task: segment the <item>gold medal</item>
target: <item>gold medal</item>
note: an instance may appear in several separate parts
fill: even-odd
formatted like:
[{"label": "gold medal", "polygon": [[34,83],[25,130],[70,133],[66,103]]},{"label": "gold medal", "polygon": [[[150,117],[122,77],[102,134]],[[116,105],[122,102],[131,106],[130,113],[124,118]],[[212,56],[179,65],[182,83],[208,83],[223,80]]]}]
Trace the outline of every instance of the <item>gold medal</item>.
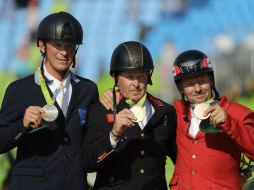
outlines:
[{"label": "gold medal", "polygon": [[130,110],[132,111],[134,115],[134,116],[138,119],[133,122],[139,122],[143,120],[144,120],[145,116],[145,115],[144,111],[142,107],[138,105],[134,105]]},{"label": "gold medal", "polygon": [[207,103],[199,103],[201,104],[197,104],[194,108],[194,114],[198,119],[203,120],[208,119],[206,118],[210,117],[210,113],[206,116],[204,118],[203,113],[209,108],[209,104]]},{"label": "gold medal", "polygon": [[58,110],[56,106],[54,105],[45,105],[43,108],[43,109],[46,113],[42,115],[42,117],[45,121],[50,122],[52,122],[57,118],[58,114]]}]

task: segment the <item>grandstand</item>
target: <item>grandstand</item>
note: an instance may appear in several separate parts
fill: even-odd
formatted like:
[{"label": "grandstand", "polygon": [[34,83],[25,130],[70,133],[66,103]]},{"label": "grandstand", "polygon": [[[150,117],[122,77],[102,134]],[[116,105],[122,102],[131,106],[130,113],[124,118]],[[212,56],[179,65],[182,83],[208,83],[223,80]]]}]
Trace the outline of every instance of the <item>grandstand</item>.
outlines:
[{"label": "grandstand", "polygon": [[0,69],[23,76],[32,71],[40,64],[40,57],[39,53],[36,54],[37,58],[33,57],[32,60],[37,62],[31,62],[31,57],[20,58],[18,53],[20,49],[26,47],[28,52],[32,49],[26,43],[35,43],[35,37],[34,32],[39,21],[46,15],[51,12],[62,10],[71,12],[79,19],[84,29],[85,36],[84,40],[84,44],[80,47],[78,55],[78,73],[95,81],[99,80],[102,74],[108,71],[111,53],[116,45],[123,41],[130,40],[141,40],[150,49],[155,60],[159,59],[163,45],[168,41],[174,44],[177,52],[187,49],[202,49],[208,54],[216,57],[222,54],[225,49],[216,43],[216,39],[220,40],[221,35],[227,36],[234,47],[241,45],[248,35],[253,35],[254,27],[254,14],[251,8],[254,4],[253,0],[245,0],[245,2],[238,0],[231,1],[227,0],[183,1],[171,0],[167,1],[161,0],[119,0],[111,0],[107,1],[97,0],[54,0],[50,1],[34,0],[27,1],[27,3],[14,3],[19,1],[10,0],[5,3],[1,0],[0,7],[1,12],[0,23],[0,32],[1,30],[0,42],[5,45],[0,47],[0,57],[1,55]]}]

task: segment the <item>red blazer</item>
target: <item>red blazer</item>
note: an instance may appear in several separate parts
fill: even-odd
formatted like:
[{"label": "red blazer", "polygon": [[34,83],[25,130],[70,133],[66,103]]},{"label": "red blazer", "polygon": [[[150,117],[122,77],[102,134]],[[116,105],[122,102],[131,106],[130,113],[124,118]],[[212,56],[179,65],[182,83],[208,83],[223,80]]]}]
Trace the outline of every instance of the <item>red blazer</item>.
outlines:
[{"label": "red blazer", "polygon": [[[177,143],[178,153],[173,176],[171,180],[170,185],[172,190],[185,190],[189,189],[194,190],[242,190],[242,184],[240,178],[239,165],[241,153],[243,153],[253,160],[254,158],[254,113],[249,109],[239,104],[228,101],[226,97],[222,97],[219,103],[220,106],[225,109],[227,116],[227,120],[218,126],[221,130],[221,132],[214,134],[207,134],[201,131],[199,131],[195,138],[189,135],[188,130],[190,123],[185,121],[184,120],[184,107],[181,101],[176,101],[174,105],[177,112]],[[191,116],[189,109],[189,121]]]}]

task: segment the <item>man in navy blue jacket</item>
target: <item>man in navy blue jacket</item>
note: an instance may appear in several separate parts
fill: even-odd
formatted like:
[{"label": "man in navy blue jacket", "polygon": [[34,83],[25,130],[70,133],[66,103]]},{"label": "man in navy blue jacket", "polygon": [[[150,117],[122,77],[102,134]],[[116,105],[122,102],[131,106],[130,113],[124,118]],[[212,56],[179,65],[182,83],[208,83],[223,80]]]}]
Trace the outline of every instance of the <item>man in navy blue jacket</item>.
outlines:
[{"label": "man in navy blue jacket", "polygon": [[84,135],[84,125],[86,121],[86,116],[87,110],[90,105],[98,100],[98,92],[96,84],[89,80],[80,77],[72,73],[68,68],[75,65],[75,57],[78,45],[82,44],[83,36],[83,31],[79,22],[71,15],[65,12],[60,12],[51,14],[46,17],[40,22],[37,33],[37,44],[43,57],[42,64],[35,73],[23,79],[18,80],[9,85],[5,94],[0,112],[0,153],[6,153],[17,146],[17,152],[16,163],[13,169],[11,180],[11,190],[28,190],[26,189],[47,190],[83,190],[87,189],[87,185],[85,174],[81,168],[80,163],[80,149]]}]

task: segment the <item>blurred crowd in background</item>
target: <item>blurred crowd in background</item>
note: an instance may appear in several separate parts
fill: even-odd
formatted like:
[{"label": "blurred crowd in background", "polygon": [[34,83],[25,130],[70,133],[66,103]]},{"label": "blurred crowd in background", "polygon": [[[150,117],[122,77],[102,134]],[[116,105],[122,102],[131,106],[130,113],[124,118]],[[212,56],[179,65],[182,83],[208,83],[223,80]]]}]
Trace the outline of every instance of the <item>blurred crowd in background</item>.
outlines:
[{"label": "blurred crowd in background", "polygon": [[[114,48],[123,41],[135,40],[143,42],[151,51],[155,64],[155,69],[153,79],[153,86],[149,87],[149,91],[171,104],[179,96],[173,81],[171,67],[176,56],[181,52],[188,49],[197,49],[206,53],[215,67],[216,85],[221,94],[225,94],[231,99],[246,105],[254,110],[254,25],[254,0],[248,0],[132,0],[0,0],[0,78],[0,106],[6,87],[10,82],[34,72],[41,63],[41,57],[36,45],[36,32],[38,24],[42,18],[52,12],[67,11],[74,15],[80,22],[84,30],[84,44],[80,46],[75,71],[79,75],[90,79],[97,83],[100,92],[113,85],[113,81],[109,75],[110,58]],[[12,154],[0,156],[0,179],[2,185],[12,162]],[[254,190],[254,186],[251,179],[245,188]]]}]

